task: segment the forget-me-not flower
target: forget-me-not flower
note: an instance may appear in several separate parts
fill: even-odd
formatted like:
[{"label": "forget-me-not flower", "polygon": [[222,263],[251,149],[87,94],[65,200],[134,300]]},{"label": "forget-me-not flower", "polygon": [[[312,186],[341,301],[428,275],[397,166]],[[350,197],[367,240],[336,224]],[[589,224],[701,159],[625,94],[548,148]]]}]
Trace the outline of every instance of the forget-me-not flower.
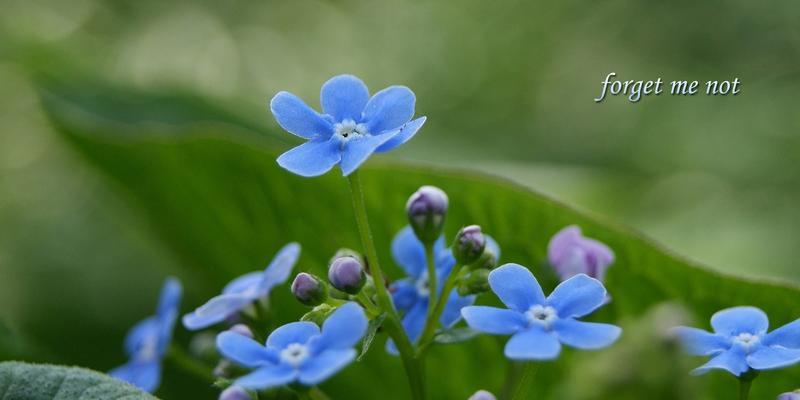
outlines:
[{"label": "forget-me-not flower", "polygon": [[289,278],[291,271],[299,258],[300,246],[296,243],[289,243],[279,251],[265,270],[248,273],[233,280],[224,288],[222,294],[211,299],[206,303],[192,312],[183,316],[183,325],[190,330],[202,329],[220,322],[242,310],[258,299],[266,297],[275,286],[284,282]]},{"label": "forget-me-not flower", "polygon": [[584,237],[579,226],[572,225],[566,227],[553,236],[548,245],[548,260],[562,281],[582,273],[599,280],[603,281],[606,270],[614,261],[614,253],[608,246],[596,240]]},{"label": "forget-me-not flower", "polygon": [[577,275],[559,284],[549,296],[545,297],[541,287],[531,272],[525,267],[515,264],[506,264],[490,272],[489,281],[492,290],[509,309],[484,306],[473,306],[462,308],[462,314],[468,325],[473,329],[491,334],[504,335],[513,335],[506,344],[504,352],[506,357],[516,360],[546,360],[558,358],[562,344],[581,349],[597,349],[609,346],[621,335],[621,329],[615,325],[580,321],[576,319],[591,313],[604,304],[607,292],[601,282],[584,274]]},{"label": "forget-me-not flower", "polygon": [[769,324],[767,315],[760,309],[748,306],[741,306],[722,310],[714,314],[711,319],[712,333],[700,329],[688,327],[678,327],[674,329],[689,354],[711,356],[711,360],[694,370],[693,374],[702,374],[714,369],[723,369],[738,377],[750,369],[761,370],[780,368],[800,362],[800,319],[768,333]]},{"label": "forget-me-not flower", "polygon": [[322,86],[320,95],[323,114],[318,113],[293,94],[281,91],[271,100],[270,108],[280,126],[292,133],[309,141],[282,154],[276,161],[284,168],[295,174],[308,177],[322,175],[338,163],[345,177],[355,170],[374,152],[384,152],[394,149],[413,137],[425,121],[425,116],[411,121],[414,114],[415,94],[406,86],[391,86],[376,93],[371,98],[365,84],[354,75],[340,75],[330,79]]},{"label": "forget-me-not flower", "polygon": [[[409,277],[393,282],[390,288],[395,306],[403,315],[402,324],[410,340],[414,343],[422,333],[426,322],[429,296],[431,290],[428,285],[427,259],[424,246],[415,235],[411,227],[407,226],[396,235],[392,243],[392,253],[395,260],[407,273]],[[454,268],[456,261],[449,248],[445,247],[444,238],[440,237],[434,244],[434,261],[437,277],[437,293],[440,297],[444,281]],[[475,295],[461,296],[454,289],[448,296],[445,306],[439,321],[445,328],[449,328],[458,322],[461,317],[461,309],[474,303]],[[501,250],[494,240],[486,235],[487,245],[498,258]],[[390,340],[386,343],[388,351],[393,354],[397,353],[394,343]]]},{"label": "forget-me-not flower", "polygon": [[340,370],[353,361],[357,353],[353,348],[361,339],[367,330],[368,322],[363,310],[357,303],[349,302],[336,309],[324,322],[321,329],[312,322],[294,322],[281,326],[270,334],[264,346],[250,338],[231,332],[222,332],[217,339],[217,347],[223,356],[245,367],[254,369],[254,371],[235,380],[234,384],[250,390],[262,390],[295,382],[308,386],[317,385]]},{"label": "forget-me-not flower", "polygon": [[110,371],[109,375],[132,384],[148,392],[154,392],[159,386],[161,377],[162,359],[171,341],[173,328],[179,312],[179,306],[182,290],[180,282],[174,278],[168,278],[163,285],[155,315],[143,320],[130,329],[125,339],[124,345],[125,351],[129,358],[127,363]]}]

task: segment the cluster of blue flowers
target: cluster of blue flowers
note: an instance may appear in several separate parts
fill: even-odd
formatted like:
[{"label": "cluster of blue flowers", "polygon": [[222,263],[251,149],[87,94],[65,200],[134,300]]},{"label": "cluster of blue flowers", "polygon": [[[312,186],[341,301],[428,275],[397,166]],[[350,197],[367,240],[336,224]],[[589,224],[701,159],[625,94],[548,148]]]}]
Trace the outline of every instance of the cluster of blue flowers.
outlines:
[{"label": "cluster of blue flowers", "polygon": [[[424,185],[406,202],[407,225],[393,239],[390,254],[407,275],[386,285],[368,231],[359,223],[366,257],[349,249],[341,249],[330,261],[326,280],[306,271],[295,275],[290,291],[299,302],[312,308],[298,320],[265,333],[265,321],[271,291],[288,280],[300,256],[300,245],[291,242],[279,250],[265,270],[248,273],[231,281],[219,295],[182,317],[183,326],[192,331],[220,327],[214,344],[221,358],[213,372],[225,387],[220,400],[247,400],[256,393],[286,388],[303,395],[353,362],[357,355],[355,347],[371,329],[385,328],[387,353],[403,356],[414,398],[424,398],[418,375],[409,370],[436,338],[449,332],[463,319],[471,332],[511,336],[504,346],[504,356],[513,361],[528,362],[557,359],[565,346],[583,350],[598,350],[614,344],[623,332],[619,326],[582,320],[612,300],[602,283],[615,255],[605,243],[585,237],[578,226],[568,226],[553,236],[547,248],[547,262],[561,281],[547,297],[531,269],[515,263],[498,264],[502,252],[498,243],[475,224],[460,229],[448,247],[443,230],[450,200],[444,190]],[[301,176],[320,176],[339,163],[344,176],[352,175],[372,153],[389,151],[411,139],[425,122],[425,117],[414,119],[415,95],[404,86],[391,86],[370,96],[366,85],[355,76],[345,75],[332,78],[321,87],[321,114],[292,94],[280,91],[272,100],[269,107],[282,128],[308,141],[278,157],[278,165]],[[753,370],[775,369],[800,362],[800,319],[769,333],[767,315],[754,307],[736,307],[718,312],[710,319],[714,333],[682,326],[674,330],[692,354],[713,357],[695,372],[701,373],[720,368],[742,378]],[[179,282],[171,278],[165,283],[156,314],[133,327],[124,342],[130,361],[109,374],[151,392],[159,387],[162,359],[168,354],[173,327],[177,317],[181,290]],[[474,305],[479,294],[492,292],[506,308]],[[470,400],[494,400],[494,395],[480,389]],[[796,399],[798,395],[786,392],[780,399]]]}]

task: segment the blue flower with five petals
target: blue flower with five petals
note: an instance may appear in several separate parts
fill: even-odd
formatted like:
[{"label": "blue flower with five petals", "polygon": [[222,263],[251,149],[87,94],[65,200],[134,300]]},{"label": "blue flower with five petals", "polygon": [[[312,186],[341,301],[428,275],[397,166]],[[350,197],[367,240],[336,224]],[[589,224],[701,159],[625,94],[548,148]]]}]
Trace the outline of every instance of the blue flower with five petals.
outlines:
[{"label": "blue flower with five petals", "polygon": [[177,317],[182,290],[179,280],[169,277],[164,283],[155,315],[143,320],[130,329],[125,339],[124,346],[129,359],[127,363],[110,371],[109,375],[132,384],[148,392],[154,392],[160,384],[162,359],[171,341],[173,328]]},{"label": "blue flower with five petals", "polygon": [[203,305],[192,312],[183,316],[183,325],[190,330],[202,329],[220,322],[242,310],[257,300],[266,297],[274,287],[286,281],[299,257],[301,247],[296,243],[289,243],[279,251],[265,270],[248,273],[233,280],[224,288],[222,294],[211,299]]},{"label": "blue flower with five petals", "polygon": [[217,347],[223,356],[245,367],[256,370],[237,379],[233,384],[252,390],[262,390],[295,382],[308,386],[314,386],[327,379],[353,361],[357,353],[353,348],[361,339],[366,332],[368,321],[362,309],[358,304],[351,302],[338,307],[324,322],[321,329],[312,322],[294,322],[281,326],[270,334],[264,346],[250,338],[228,331],[221,333],[217,338]]},{"label": "blue flower with five petals", "polygon": [[723,369],[738,377],[750,369],[761,370],[780,368],[800,362],[800,319],[768,333],[769,323],[767,315],[760,309],[748,306],[742,306],[722,310],[714,314],[711,319],[712,333],[700,329],[688,327],[676,327],[673,332],[680,338],[688,353],[695,355],[712,356],[711,360],[694,370],[693,374],[702,374],[714,369]]},{"label": "blue flower with five petals", "polygon": [[557,358],[560,353],[562,344],[581,349],[597,349],[609,346],[617,340],[622,330],[615,325],[579,321],[577,318],[590,314],[605,303],[606,291],[601,282],[584,274],[579,274],[559,284],[549,296],[545,297],[541,287],[531,272],[525,267],[515,264],[506,264],[489,273],[489,283],[492,290],[509,309],[482,306],[473,306],[462,308],[462,315],[471,328],[485,333],[501,335],[513,335],[504,348],[505,357],[516,360],[548,360]]},{"label": "blue flower with five petals", "polygon": [[303,102],[299,97],[287,92],[280,92],[271,100],[270,108],[280,126],[292,133],[309,141],[282,154],[277,161],[282,167],[298,175],[309,177],[322,175],[338,163],[345,177],[355,170],[374,152],[387,152],[401,145],[413,137],[427,119],[423,117],[410,121],[414,114],[415,94],[406,86],[391,86],[376,93],[371,98],[365,84],[353,75],[340,75],[330,79],[321,88],[321,104],[324,114],[318,113]]},{"label": "blue flower with five petals", "polygon": [[[406,271],[409,277],[393,282],[390,288],[395,306],[403,315],[402,324],[409,338],[413,343],[417,340],[423,331],[427,316],[428,302],[430,291],[428,284],[427,261],[424,245],[416,237],[411,227],[407,226],[396,235],[392,243],[392,253],[396,263]],[[451,251],[444,244],[444,238],[440,237],[434,244],[434,261],[437,277],[437,293],[440,297],[444,281],[451,272],[456,263]],[[461,309],[474,303],[475,295],[461,296],[454,290],[448,294],[447,301],[439,321],[446,328],[451,327],[461,319]],[[486,236],[488,246],[499,259],[500,249],[496,242],[490,237]],[[394,344],[391,340],[387,342],[387,350],[393,354],[397,354],[397,350]]]}]

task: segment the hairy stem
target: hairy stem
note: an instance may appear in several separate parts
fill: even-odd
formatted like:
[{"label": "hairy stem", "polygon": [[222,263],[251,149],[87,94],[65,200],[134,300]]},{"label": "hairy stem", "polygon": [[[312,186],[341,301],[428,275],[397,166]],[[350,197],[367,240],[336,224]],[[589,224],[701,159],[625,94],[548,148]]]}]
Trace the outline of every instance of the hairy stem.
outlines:
[{"label": "hairy stem", "polygon": [[443,285],[441,295],[432,310],[428,314],[426,321],[425,327],[422,334],[421,334],[416,355],[418,358],[422,357],[434,338],[439,322],[440,317],[444,310],[450,293],[454,288],[463,269],[459,265],[455,265]]},{"label": "hairy stem", "polygon": [[522,376],[518,383],[513,395],[512,400],[525,400],[529,398],[528,394],[534,380],[535,373],[539,364],[532,362],[527,362],[523,368]]},{"label": "hairy stem", "polygon": [[428,281],[429,294],[428,301],[428,310],[427,315],[430,317],[434,312],[436,306],[437,292],[437,280],[433,247],[433,243],[426,243],[425,246],[427,265]]},{"label": "hairy stem", "polygon": [[752,382],[752,379],[739,379],[739,400],[746,400],[749,398],[749,394]]}]

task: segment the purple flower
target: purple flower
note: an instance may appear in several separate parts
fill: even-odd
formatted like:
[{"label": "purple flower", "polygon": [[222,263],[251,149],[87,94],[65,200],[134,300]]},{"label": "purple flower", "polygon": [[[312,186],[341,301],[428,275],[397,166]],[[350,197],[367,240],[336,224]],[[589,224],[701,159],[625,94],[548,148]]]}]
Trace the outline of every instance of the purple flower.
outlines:
[{"label": "purple flower", "polygon": [[414,93],[406,86],[391,86],[376,93],[371,98],[365,84],[354,75],[340,75],[330,79],[321,88],[321,104],[324,114],[318,113],[293,94],[280,91],[271,101],[270,108],[278,123],[287,131],[309,141],[284,153],[277,160],[278,164],[295,174],[308,177],[323,175],[335,165],[339,164],[345,176],[357,169],[373,152],[384,152],[394,149],[414,136],[425,121],[424,117],[413,120],[415,101]]},{"label": "purple flower", "polygon": [[295,382],[308,386],[317,385],[343,368],[355,359],[357,352],[352,348],[361,340],[367,329],[368,322],[361,307],[351,302],[341,306],[329,316],[320,329],[316,324],[309,322],[293,322],[280,327],[270,334],[264,346],[249,338],[230,332],[222,332],[217,339],[217,346],[222,355],[238,364],[255,370],[250,373],[235,380],[234,384],[250,390],[262,390]]},{"label": "purple flower", "polygon": [[162,359],[171,341],[173,328],[179,311],[178,309],[182,290],[180,282],[174,278],[168,278],[163,286],[155,316],[143,320],[130,329],[125,339],[124,346],[129,359],[127,363],[110,371],[109,375],[132,384],[148,392],[153,392],[160,386]]},{"label": "purple flower", "polygon": [[230,386],[223,391],[220,395],[219,400],[252,400],[251,396],[242,388],[237,386]]},{"label": "purple flower", "polygon": [[800,390],[795,391],[783,393],[778,396],[776,400],[800,400]]},{"label": "purple flower", "polygon": [[491,393],[485,390],[479,390],[467,399],[470,400],[496,400],[496,397]]},{"label": "purple flower", "polygon": [[223,290],[222,294],[211,299],[203,305],[192,312],[183,316],[183,325],[190,330],[196,330],[205,328],[220,322],[242,310],[258,299],[266,297],[274,286],[281,284],[287,280],[300,254],[300,246],[296,243],[290,243],[283,247],[276,255],[264,271],[252,272],[239,277],[230,282]]},{"label": "purple flower", "polygon": [[606,290],[599,281],[582,273],[560,283],[548,297],[544,296],[542,289],[532,273],[525,267],[515,264],[506,264],[490,272],[489,283],[493,291],[509,309],[482,306],[465,307],[461,312],[468,325],[473,329],[490,334],[513,336],[506,344],[504,354],[511,360],[550,360],[558,357],[562,344],[581,349],[599,349],[611,345],[621,335],[621,329],[615,325],[579,321],[577,318],[590,314],[605,303]]},{"label": "purple flower", "polygon": [[678,327],[673,330],[682,341],[687,352],[694,355],[711,356],[711,360],[694,370],[694,374],[703,374],[713,369],[723,369],[738,377],[750,369],[763,370],[781,368],[800,362],[800,318],[767,334],[769,324],[767,315],[760,309],[748,306],[741,306],[722,310],[714,314],[711,319],[712,333],[700,329],[688,327]]},{"label": "purple flower", "polygon": [[[393,282],[390,288],[395,306],[403,315],[402,324],[411,341],[415,342],[422,333],[426,320],[430,289],[428,285],[427,262],[424,246],[415,235],[411,227],[407,226],[396,235],[392,243],[392,253],[395,260],[407,273],[409,277]],[[461,319],[461,309],[474,303],[475,295],[461,296],[454,290],[447,294],[447,301],[439,321],[444,327],[449,328]],[[444,246],[444,238],[440,237],[434,244],[434,260],[437,277],[437,294],[441,296],[441,291],[445,278],[449,275],[456,263],[451,251]],[[490,237],[486,236],[487,245],[499,256],[500,252],[499,247]],[[398,354],[394,344],[390,339],[387,343],[387,350],[393,354]]]},{"label": "purple flower", "polygon": [[548,246],[548,260],[562,281],[578,274],[585,274],[603,282],[606,270],[614,261],[614,253],[608,246],[596,240],[584,237],[579,226],[572,225],[563,229],[553,236]]}]

